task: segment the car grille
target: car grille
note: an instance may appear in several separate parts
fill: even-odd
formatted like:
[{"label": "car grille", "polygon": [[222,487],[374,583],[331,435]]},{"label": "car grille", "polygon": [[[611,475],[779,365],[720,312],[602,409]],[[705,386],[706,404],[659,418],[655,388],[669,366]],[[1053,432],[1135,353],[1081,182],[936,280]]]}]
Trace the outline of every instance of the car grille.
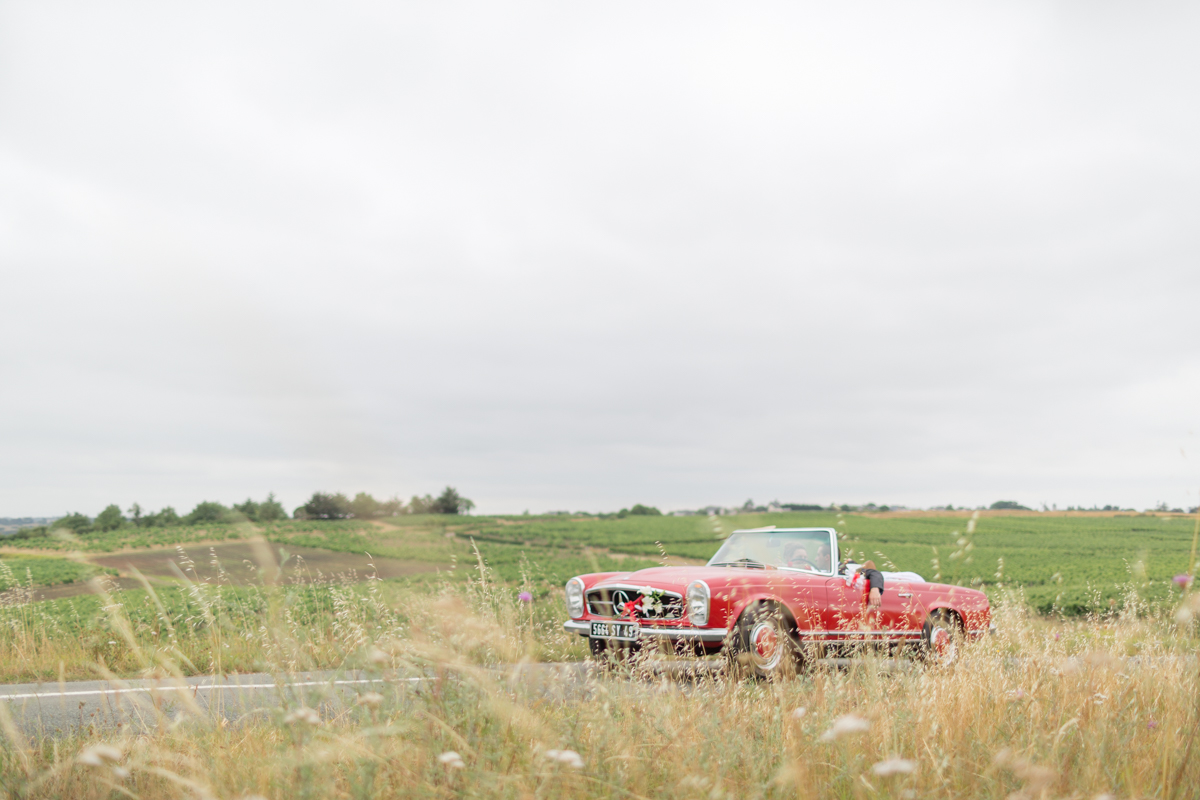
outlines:
[{"label": "car grille", "polygon": [[[588,611],[591,615],[606,618],[618,617],[622,615],[626,604],[639,598],[642,594],[639,590],[624,588],[601,588],[587,592]],[[683,601],[680,595],[670,592],[663,592],[661,613],[650,613],[640,608],[638,615],[640,619],[680,619],[683,615]]]}]

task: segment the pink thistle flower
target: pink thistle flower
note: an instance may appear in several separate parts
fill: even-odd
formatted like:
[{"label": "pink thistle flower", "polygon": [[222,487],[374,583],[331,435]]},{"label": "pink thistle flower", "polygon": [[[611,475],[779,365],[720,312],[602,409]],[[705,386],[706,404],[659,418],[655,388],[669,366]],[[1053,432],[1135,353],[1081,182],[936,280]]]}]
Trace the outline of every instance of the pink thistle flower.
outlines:
[{"label": "pink thistle flower", "polygon": [[1184,574],[1180,574],[1173,577],[1173,583],[1181,588],[1186,588],[1191,585],[1193,578],[1191,575]]},{"label": "pink thistle flower", "polygon": [[532,602],[533,597],[531,593],[526,591],[522,591],[518,596],[518,601],[526,603]]},{"label": "pink thistle flower", "polygon": [[1153,719],[1149,719],[1147,723],[1147,728],[1152,731],[1158,727],[1158,722]]}]

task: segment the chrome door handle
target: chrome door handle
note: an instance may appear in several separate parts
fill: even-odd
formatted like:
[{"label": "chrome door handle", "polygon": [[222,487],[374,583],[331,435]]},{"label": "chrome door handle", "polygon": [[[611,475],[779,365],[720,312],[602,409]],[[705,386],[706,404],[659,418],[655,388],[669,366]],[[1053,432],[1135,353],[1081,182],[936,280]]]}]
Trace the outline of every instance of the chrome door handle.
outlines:
[{"label": "chrome door handle", "polygon": [[898,596],[902,598],[910,598],[914,595],[910,592],[900,592],[902,593],[898,593]]}]

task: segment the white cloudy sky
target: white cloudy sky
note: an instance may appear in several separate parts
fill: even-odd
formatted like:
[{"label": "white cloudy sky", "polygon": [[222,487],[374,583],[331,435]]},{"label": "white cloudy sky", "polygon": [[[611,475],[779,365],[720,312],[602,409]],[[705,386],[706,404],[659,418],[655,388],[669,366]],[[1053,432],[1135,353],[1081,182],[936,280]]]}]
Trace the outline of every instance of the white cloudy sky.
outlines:
[{"label": "white cloudy sky", "polygon": [[981,504],[1008,497],[1032,504],[1195,505],[1200,481],[1200,47],[1200,7],[1193,4],[1078,4],[328,3],[8,3],[0,11],[0,516],[96,512],[108,503],[177,506],[277,492],[290,508],[316,489],[412,495],[454,484],[484,511],[614,509],[637,501],[675,508],[746,500]]}]

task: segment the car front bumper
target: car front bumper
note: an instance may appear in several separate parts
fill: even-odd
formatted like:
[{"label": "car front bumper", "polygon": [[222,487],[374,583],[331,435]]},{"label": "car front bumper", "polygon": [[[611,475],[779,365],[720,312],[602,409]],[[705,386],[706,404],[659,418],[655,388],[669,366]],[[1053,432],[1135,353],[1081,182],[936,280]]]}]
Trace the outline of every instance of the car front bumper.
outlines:
[{"label": "car front bumper", "polygon": [[[640,629],[640,638],[663,638],[674,640],[710,642],[723,642],[727,635],[727,631],[723,629],[699,629],[692,627],[657,627],[642,625]],[[563,626],[565,631],[587,637],[591,630],[591,622],[584,620],[567,620]]]}]

